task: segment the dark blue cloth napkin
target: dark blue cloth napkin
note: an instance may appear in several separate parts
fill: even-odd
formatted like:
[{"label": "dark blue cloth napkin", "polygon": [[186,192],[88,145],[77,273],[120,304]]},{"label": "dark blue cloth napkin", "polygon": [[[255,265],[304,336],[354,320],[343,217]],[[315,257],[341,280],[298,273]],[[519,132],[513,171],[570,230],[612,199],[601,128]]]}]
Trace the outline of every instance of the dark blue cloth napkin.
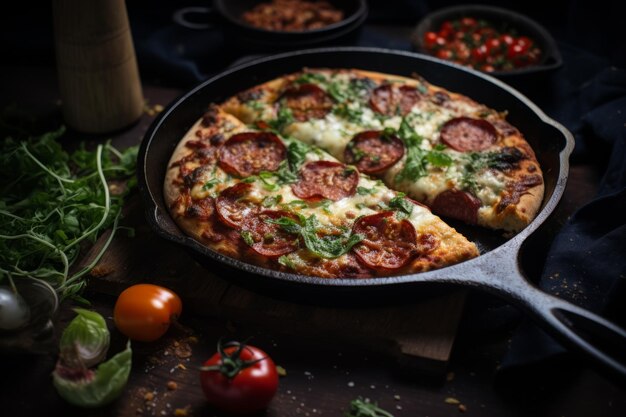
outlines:
[{"label": "dark blue cloth napkin", "polygon": [[[608,155],[602,162],[605,167],[598,194],[592,201],[579,209],[557,235],[551,247],[539,285],[541,289],[608,318],[626,328],[626,226],[626,70],[609,67],[600,71],[580,86],[576,102],[570,102],[569,113],[563,115],[563,121],[577,137],[577,144],[581,143],[585,152],[590,153],[592,148],[605,150]],[[557,367],[572,366],[571,357],[564,348],[531,323],[525,320],[513,337],[508,354],[503,360],[500,371],[503,380],[518,378],[520,373],[533,373],[535,377],[552,372]]]}]

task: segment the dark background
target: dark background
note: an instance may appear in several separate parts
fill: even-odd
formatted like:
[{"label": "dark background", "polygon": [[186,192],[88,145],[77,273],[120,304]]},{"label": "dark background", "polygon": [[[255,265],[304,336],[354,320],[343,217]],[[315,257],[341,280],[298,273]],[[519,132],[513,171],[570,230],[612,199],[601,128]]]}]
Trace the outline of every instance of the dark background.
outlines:
[{"label": "dark background", "polygon": [[[183,28],[173,22],[172,15],[175,11],[188,6],[211,6],[210,0],[200,1],[159,1],[127,0],[127,7],[137,53],[142,79],[149,82],[184,88],[192,86],[221,69],[236,57],[237,51],[224,52],[222,35],[215,30],[200,31]],[[508,8],[525,14],[546,27],[560,44],[582,49],[606,60],[607,64],[622,67],[626,67],[626,26],[624,22],[624,7],[620,1],[598,0],[554,0],[541,2],[523,1],[483,1],[478,3]],[[47,65],[54,62],[52,10],[52,1],[22,1],[11,3],[11,11],[5,10],[0,18],[0,39],[5,60],[24,64]],[[470,3],[459,1],[391,0],[369,0],[370,13],[366,25],[379,25],[413,27],[426,13],[446,6]],[[409,39],[386,39],[377,31],[366,28],[357,44],[365,46],[384,46],[410,50]]]}]

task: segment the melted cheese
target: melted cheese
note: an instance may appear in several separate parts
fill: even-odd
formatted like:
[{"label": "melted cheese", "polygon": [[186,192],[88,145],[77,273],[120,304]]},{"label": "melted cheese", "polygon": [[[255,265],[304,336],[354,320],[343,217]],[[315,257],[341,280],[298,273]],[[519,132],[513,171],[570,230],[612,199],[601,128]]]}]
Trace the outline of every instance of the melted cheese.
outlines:
[{"label": "melted cheese", "polygon": [[[355,135],[366,130],[382,130],[386,128],[398,129],[403,119],[401,116],[383,117],[372,110],[369,104],[369,94],[364,92],[353,96],[345,104],[353,116],[358,115],[358,121],[329,112],[324,118],[292,123],[284,128],[284,133],[297,139],[325,150],[343,162],[345,147]],[[406,159],[406,155],[384,174],[384,182],[392,188],[402,192],[419,201],[431,203],[438,194],[451,188],[463,189],[465,172],[462,154],[451,149],[443,151],[453,159],[453,164],[445,169],[429,166],[427,175],[416,180],[396,183],[395,178],[403,169]],[[420,148],[428,152],[440,143],[440,130],[442,125],[455,117],[466,116],[474,117],[488,108],[466,99],[451,99],[444,105],[438,105],[428,100],[419,100],[405,118],[422,140]],[[485,169],[480,172],[471,174],[476,186],[475,195],[481,200],[483,207],[491,206],[497,201],[506,181],[504,174]],[[352,75],[346,73],[324,74],[326,81],[320,85],[327,89],[331,82],[341,90],[346,91]],[[354,212],[355,208],[341,201],[330,205],[329,210],[344,215],[348,212]],[[351,199],[357,204],[368,204],[363,201],[375,196],[357,196]],[[390,76],[389,81],[403,83],[405,80],[395,80]]]}]

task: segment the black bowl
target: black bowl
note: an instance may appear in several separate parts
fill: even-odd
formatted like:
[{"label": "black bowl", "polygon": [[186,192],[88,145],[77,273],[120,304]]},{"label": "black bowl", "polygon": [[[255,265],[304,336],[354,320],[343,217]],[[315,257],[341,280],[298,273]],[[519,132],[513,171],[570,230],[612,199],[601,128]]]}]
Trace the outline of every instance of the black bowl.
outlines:
[{"label": "black bowl", "polygon": [[444,21],[467,17],[486,20],[495,24],[501,23],[534,40],[538,45],[542,52],[539,62],[531,66],[505,71],[496,71],[488,73],[505,81],[522,78],[527,80],[533,76],[551,73],[562,65],[562,61],[560,53],[553,38],[547,30],[535,21],[526,16],[513,11],[492,6],[478,5],[463,5],[440,9],[428,14],[420,20],[412,35],[412,44],[414,49],[419,52],[429,54],[428,50],[424,48],[423,43],[424,34],[429,31],[437,31]]},{"label": "black bowl", "polygon": [[242,52],[252,52],[257,53],[287,51],[306,47],[345,43],[351,41],[357,34],[367,17],[368,13],[367,0],[329,0],[333,5],[344,12],[344,19],[339,22],[321,28],[301,31],[276,31],[257,28],[245,22],[241,17],[244,12],[258,4],[269,0],[214,0],[214,9],[218,12],[225,40],[230,47],[235,48]]}]

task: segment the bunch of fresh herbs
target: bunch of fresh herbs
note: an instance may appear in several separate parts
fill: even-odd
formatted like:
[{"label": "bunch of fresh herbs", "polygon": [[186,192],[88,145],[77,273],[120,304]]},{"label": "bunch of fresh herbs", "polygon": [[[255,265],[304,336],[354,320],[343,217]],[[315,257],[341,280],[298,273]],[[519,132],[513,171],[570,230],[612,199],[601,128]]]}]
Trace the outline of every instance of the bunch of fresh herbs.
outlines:
[{"label": "bunch of fresh herbs", "polygon": [[[80,298],[79,294],[86,284],[85,276],[98,262],[120,227],[119,222],[124,198],[134,186],[137,148],[133,147],[120,152],[108,142],[91,151],[82,146],[70,154],[61,147],[58,140],[65,132],[64,127],[37,137],[25,138],[5,137],[0,144],[0,281],[27,276],[48,281],[63,298],[68,297]],[[73,267],[85,248],[93,243],[107,228],[112,230],[105,243],[88,264],[77,270]]]}]

